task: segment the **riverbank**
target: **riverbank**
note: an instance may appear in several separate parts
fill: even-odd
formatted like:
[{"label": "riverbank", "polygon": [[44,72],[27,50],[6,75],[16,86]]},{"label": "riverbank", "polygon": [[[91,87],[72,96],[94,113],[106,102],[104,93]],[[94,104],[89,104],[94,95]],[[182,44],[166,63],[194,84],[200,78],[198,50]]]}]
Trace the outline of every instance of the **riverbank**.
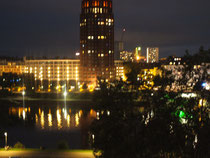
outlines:
[{"label": "riverbank", "polygon": [[[82,106],[91,105],[95,105],[95,102],[91,99],[93,98],[71,98],[69,97],[65,99],[64,98],[56,97],[35,97],[29,97],[25,96],[24,99],[25,105],[35,105],[40,104],[45,105],[55,105],[64,104],[65,101],[67,105],[84,105]],[[19,96],[10,96],[6,97],[0,98],[0,105],[3,105],[8,104],[18,106],[23,104],[23,97]]]}]

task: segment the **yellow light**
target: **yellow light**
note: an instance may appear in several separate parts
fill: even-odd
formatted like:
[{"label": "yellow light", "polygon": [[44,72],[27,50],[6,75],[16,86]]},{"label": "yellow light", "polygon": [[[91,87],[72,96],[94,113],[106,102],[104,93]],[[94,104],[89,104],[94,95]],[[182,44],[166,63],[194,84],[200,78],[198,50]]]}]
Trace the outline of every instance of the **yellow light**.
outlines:
[{"label": "yellow light", "polygon": [[43,130],[44,128],[44,111],[42,111],[41,116],[41,126]]},{"label": "yellow light", "polygon": [[70,127],[70,115],[67,115],[67,126]]},{"label": "yellow light", "polygon": [[75,115],[75,126],[77,127],[79,124],[79,116],[77,112]]},{"label": "yellow light", "polygon": [[62,128],[61,123],[61,118],[60,111],[61,110],[57,109],[57,123],[58,129],[61,129]]},{"label": "yellow light", "polygon": [[51,110],[49,108],[48,121],[48,126],[51,127],[52,127],[52,117]]}]

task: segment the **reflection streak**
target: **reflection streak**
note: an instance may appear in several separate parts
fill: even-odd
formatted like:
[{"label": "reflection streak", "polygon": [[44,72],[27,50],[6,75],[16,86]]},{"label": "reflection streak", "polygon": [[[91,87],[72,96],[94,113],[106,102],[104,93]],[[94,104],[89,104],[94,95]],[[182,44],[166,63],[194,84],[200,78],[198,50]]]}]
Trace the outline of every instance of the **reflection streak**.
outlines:
[{"label": "reflection streak", "polygon": [[[33,119],[34,117],[34,122],[37,129],[42,130],[67,130],[75,128],[80,128],[85,123],[87,123],[93,119],[97,117],[99,117],[99,112],[96,113],[92,108],[89,112],[80,110],[73,110],[73,111],[69,108],[62,108],[62,111],[58,106],[56,109],[50,108],[40,108],[35,107],[31,108],[31,107],[26,108],[20,107],[10,107],[9,110],[9,115],[18,116],[20,120],[21,119],[26,119],[26,121],[29,119]],[[44,111],[47,110],[47,112]]]}]

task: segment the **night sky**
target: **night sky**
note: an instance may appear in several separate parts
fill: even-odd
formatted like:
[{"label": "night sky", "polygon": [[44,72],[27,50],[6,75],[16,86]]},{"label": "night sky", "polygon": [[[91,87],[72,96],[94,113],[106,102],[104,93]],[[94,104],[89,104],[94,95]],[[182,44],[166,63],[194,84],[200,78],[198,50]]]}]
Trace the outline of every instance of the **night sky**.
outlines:
[{"label": "night sky", "polygon": [[[155,46],[160,47],[160,56],[165,57],[169,55],[175,55],[179,56],[184,55],[186,49],[189,49],[191,53],[195,53],[202,44],[206,49],[210,48],[210,0],[113,0],[114,2],[115,30],[115,40],[120,40],[122,28],[126,28],[126,32],[124,38],[127,50],[132,50],[138,45],[143,46],[144,50],[148,46]],[[61,56],[73,57],[75,52],[79,50],[79,20],[81,0],[0,0],[0,55],[17,56],[46,56],[50,57]]]}]

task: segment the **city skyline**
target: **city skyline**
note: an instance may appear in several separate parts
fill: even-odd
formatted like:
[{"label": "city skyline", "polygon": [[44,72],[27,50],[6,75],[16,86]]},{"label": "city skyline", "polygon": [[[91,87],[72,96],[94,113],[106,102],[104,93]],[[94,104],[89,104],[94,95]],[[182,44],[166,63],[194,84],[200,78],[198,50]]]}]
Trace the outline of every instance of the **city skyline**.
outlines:
[{"label": "city skyline", "polygon": [[[115,40],[120,40],[122,29],[126,28],[124,39],[126,43],[125,49],[129,51],[133,49],[137,46],[142,46],[144,56],[146,52],[146,47],[160,47],[160,57],[164,57],[170,55],[175,55],[180,56],[184,55],[186,49],[190,49],[190,53],[195,53],[202,44],[208,50],[210,41],[209,30],[210,23],[207,19],[210,11],[208,9],[210,2],[206,0],[199,2],[195,0],[180,2],[168,2],[164,0],[160,2],[152,1],[148,2],[144,2],[137,0],[132,1],[132,3],[124,0],[115,0],[113,3],[115,18]],[[65,0],[59,1],[33,1],[20,0],[17,2],[12,2],[3,1],[0,7],[1,18],[3,20],[0,26],[0,55],[17,56],[45,56],[52,57],[57,56],[58,52],[60,56],[74,57],[75,52],[79,50],[79,18],[81,1],[72,0],[70,1]]]}]

